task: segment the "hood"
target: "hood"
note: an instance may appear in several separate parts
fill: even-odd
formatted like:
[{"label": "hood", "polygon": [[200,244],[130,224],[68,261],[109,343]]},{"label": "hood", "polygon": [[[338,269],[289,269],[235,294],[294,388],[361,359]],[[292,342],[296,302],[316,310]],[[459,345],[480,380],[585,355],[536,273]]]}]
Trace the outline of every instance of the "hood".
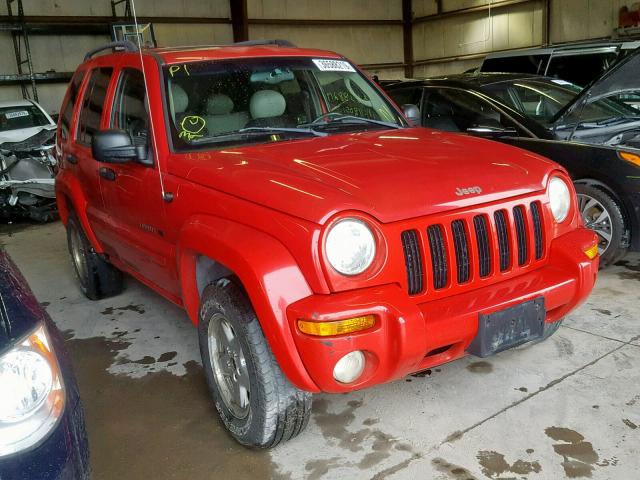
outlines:
[{"label": "hood", "polygon": [[56,124],[50,124],[52,125],[39,126],[22,129],[20,129],[5,131],[0,132],[0,145],[5,142],[20,142],[35,135],[43,130],[56,130]]},{"label": "hood", "polygon": [[173,174],[203,185],[321,224],[335,213],[346,210],[364,211],[384,223],[466,207],[541,190],[546,187],[547,176],[557,165],[536,155],[517,148],[477,138],[421,128],[409,128],[399,130],[371,131],[257,145],[215,151],[180,154],[179,160],[170,162],[169,170]]},{"label": "hood", "polygon": [[610,68],[600,77],[595,80],[581,91],[576,97],[559,111],[551,121],[555,124],[561,123],[564,118],[583,106],[589,103],[594,102],[604,97],[631,92],[637,92],[640,88],[640,48],[639,48],[626,55],[623,59],[616,63]]}]

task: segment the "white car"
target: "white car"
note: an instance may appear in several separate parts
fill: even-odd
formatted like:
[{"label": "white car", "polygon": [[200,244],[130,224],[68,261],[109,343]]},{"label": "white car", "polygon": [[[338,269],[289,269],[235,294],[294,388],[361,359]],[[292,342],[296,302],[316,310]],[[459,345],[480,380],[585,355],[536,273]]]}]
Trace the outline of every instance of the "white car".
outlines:
[{"label": "white car", "polygon": [[4,142],[18,142],[26,139],[34,135],[43,129],[52,130],[56,128],[56,124],[40,105],[34,101],[30,100],[16,100],[10,101],[0,102],[0,145]]},{"label": "white car", "polygon": [[36,102],[29,100],[17,100],[8,102],[0,102],[0,218],[10,218],[16,216],[24,216],[37,221],[48,221],[56,218],[57,212],[54,192],[56,160],[53,153],[56,125],[50,116]]}]

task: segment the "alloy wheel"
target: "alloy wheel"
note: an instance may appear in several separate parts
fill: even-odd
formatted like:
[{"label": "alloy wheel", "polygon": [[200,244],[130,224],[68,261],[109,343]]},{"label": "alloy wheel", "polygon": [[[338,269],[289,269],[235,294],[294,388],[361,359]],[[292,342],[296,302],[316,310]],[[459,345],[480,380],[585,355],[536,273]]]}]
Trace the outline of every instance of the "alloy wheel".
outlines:
[{"label": "alloy wheel", "polygon": [[88,270],[85,248],[84,247],[80,232],[76,229],[72,229],[70,237],[71,242],[71,255],[76,272],[82,284],[86,281]]},{"label": "alloy wheel", "polygon": [[586,227],[592,229],[598,236],[599,241],[598,246],[599,254],[602,255],[609,248],[612,237],[612,222],[610,214],[604,206],[599,201],[588,195],[584,194],[577,194],[578,202],[578,206]]},{"label": "alloy wheel", "polygon": [[228,319],[222,313],[216,313],[209,322],[208,333],[209,358],[217,386],[226,407],[237,419],[243,419],[248,415],[250,404],[250,384],[247,366],[240,340]]}]

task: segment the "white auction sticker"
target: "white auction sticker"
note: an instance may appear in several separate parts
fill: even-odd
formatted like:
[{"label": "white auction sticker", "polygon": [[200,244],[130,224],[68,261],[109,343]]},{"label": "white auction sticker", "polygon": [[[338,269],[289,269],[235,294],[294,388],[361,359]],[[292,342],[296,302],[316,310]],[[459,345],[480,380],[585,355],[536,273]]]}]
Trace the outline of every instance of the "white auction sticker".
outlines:
[{"label": "white auction sticker", "polygon": [[313,63],[317,66],[319,70],[324,71],[333,71],[354,72],[356,71],[352,65],[349,62],[340,60],[320,59],[312,59]]},{"label": "white auction sticker", "polygon": [[10,119],[22,117],[29,116],[29,112],[27,111],[15,111],[11,112],[7,112],[5,115],[6,119]]}]

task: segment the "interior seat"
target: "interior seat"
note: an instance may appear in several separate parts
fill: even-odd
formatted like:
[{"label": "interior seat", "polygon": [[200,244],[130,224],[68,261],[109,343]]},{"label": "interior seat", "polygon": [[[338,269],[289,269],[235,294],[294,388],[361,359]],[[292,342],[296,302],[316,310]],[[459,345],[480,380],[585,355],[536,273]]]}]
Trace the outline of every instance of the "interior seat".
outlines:
[{"label": "interior seat", "polygon": [[272,90],[261,90],[254,93],[250,100],[250,111],[252,119],[247,125],[247,127],[288,127],[295,126],[295,121],[292,116],[284,114],[286,107],[286,101],[284,96],[279,92]]},{"label": "interior seat", "polygon": [[186,92],[180,85],[175,83],[171,83],[170,87],[171,95],[170,102],[172,107],[173,117],[174,122],[177,126],[184,116],[189,104],[189,100],[188,96]]},{"label": "interior seat", "polygon": [[229,96],[222,94],[213,94],[207,99],[206,108],[206,114],[205,118],[207,131],[212,135],[236,131],[244,127],[249,120],[249,116],[247,112],[233,112],[234,104],[232,100]]}]

